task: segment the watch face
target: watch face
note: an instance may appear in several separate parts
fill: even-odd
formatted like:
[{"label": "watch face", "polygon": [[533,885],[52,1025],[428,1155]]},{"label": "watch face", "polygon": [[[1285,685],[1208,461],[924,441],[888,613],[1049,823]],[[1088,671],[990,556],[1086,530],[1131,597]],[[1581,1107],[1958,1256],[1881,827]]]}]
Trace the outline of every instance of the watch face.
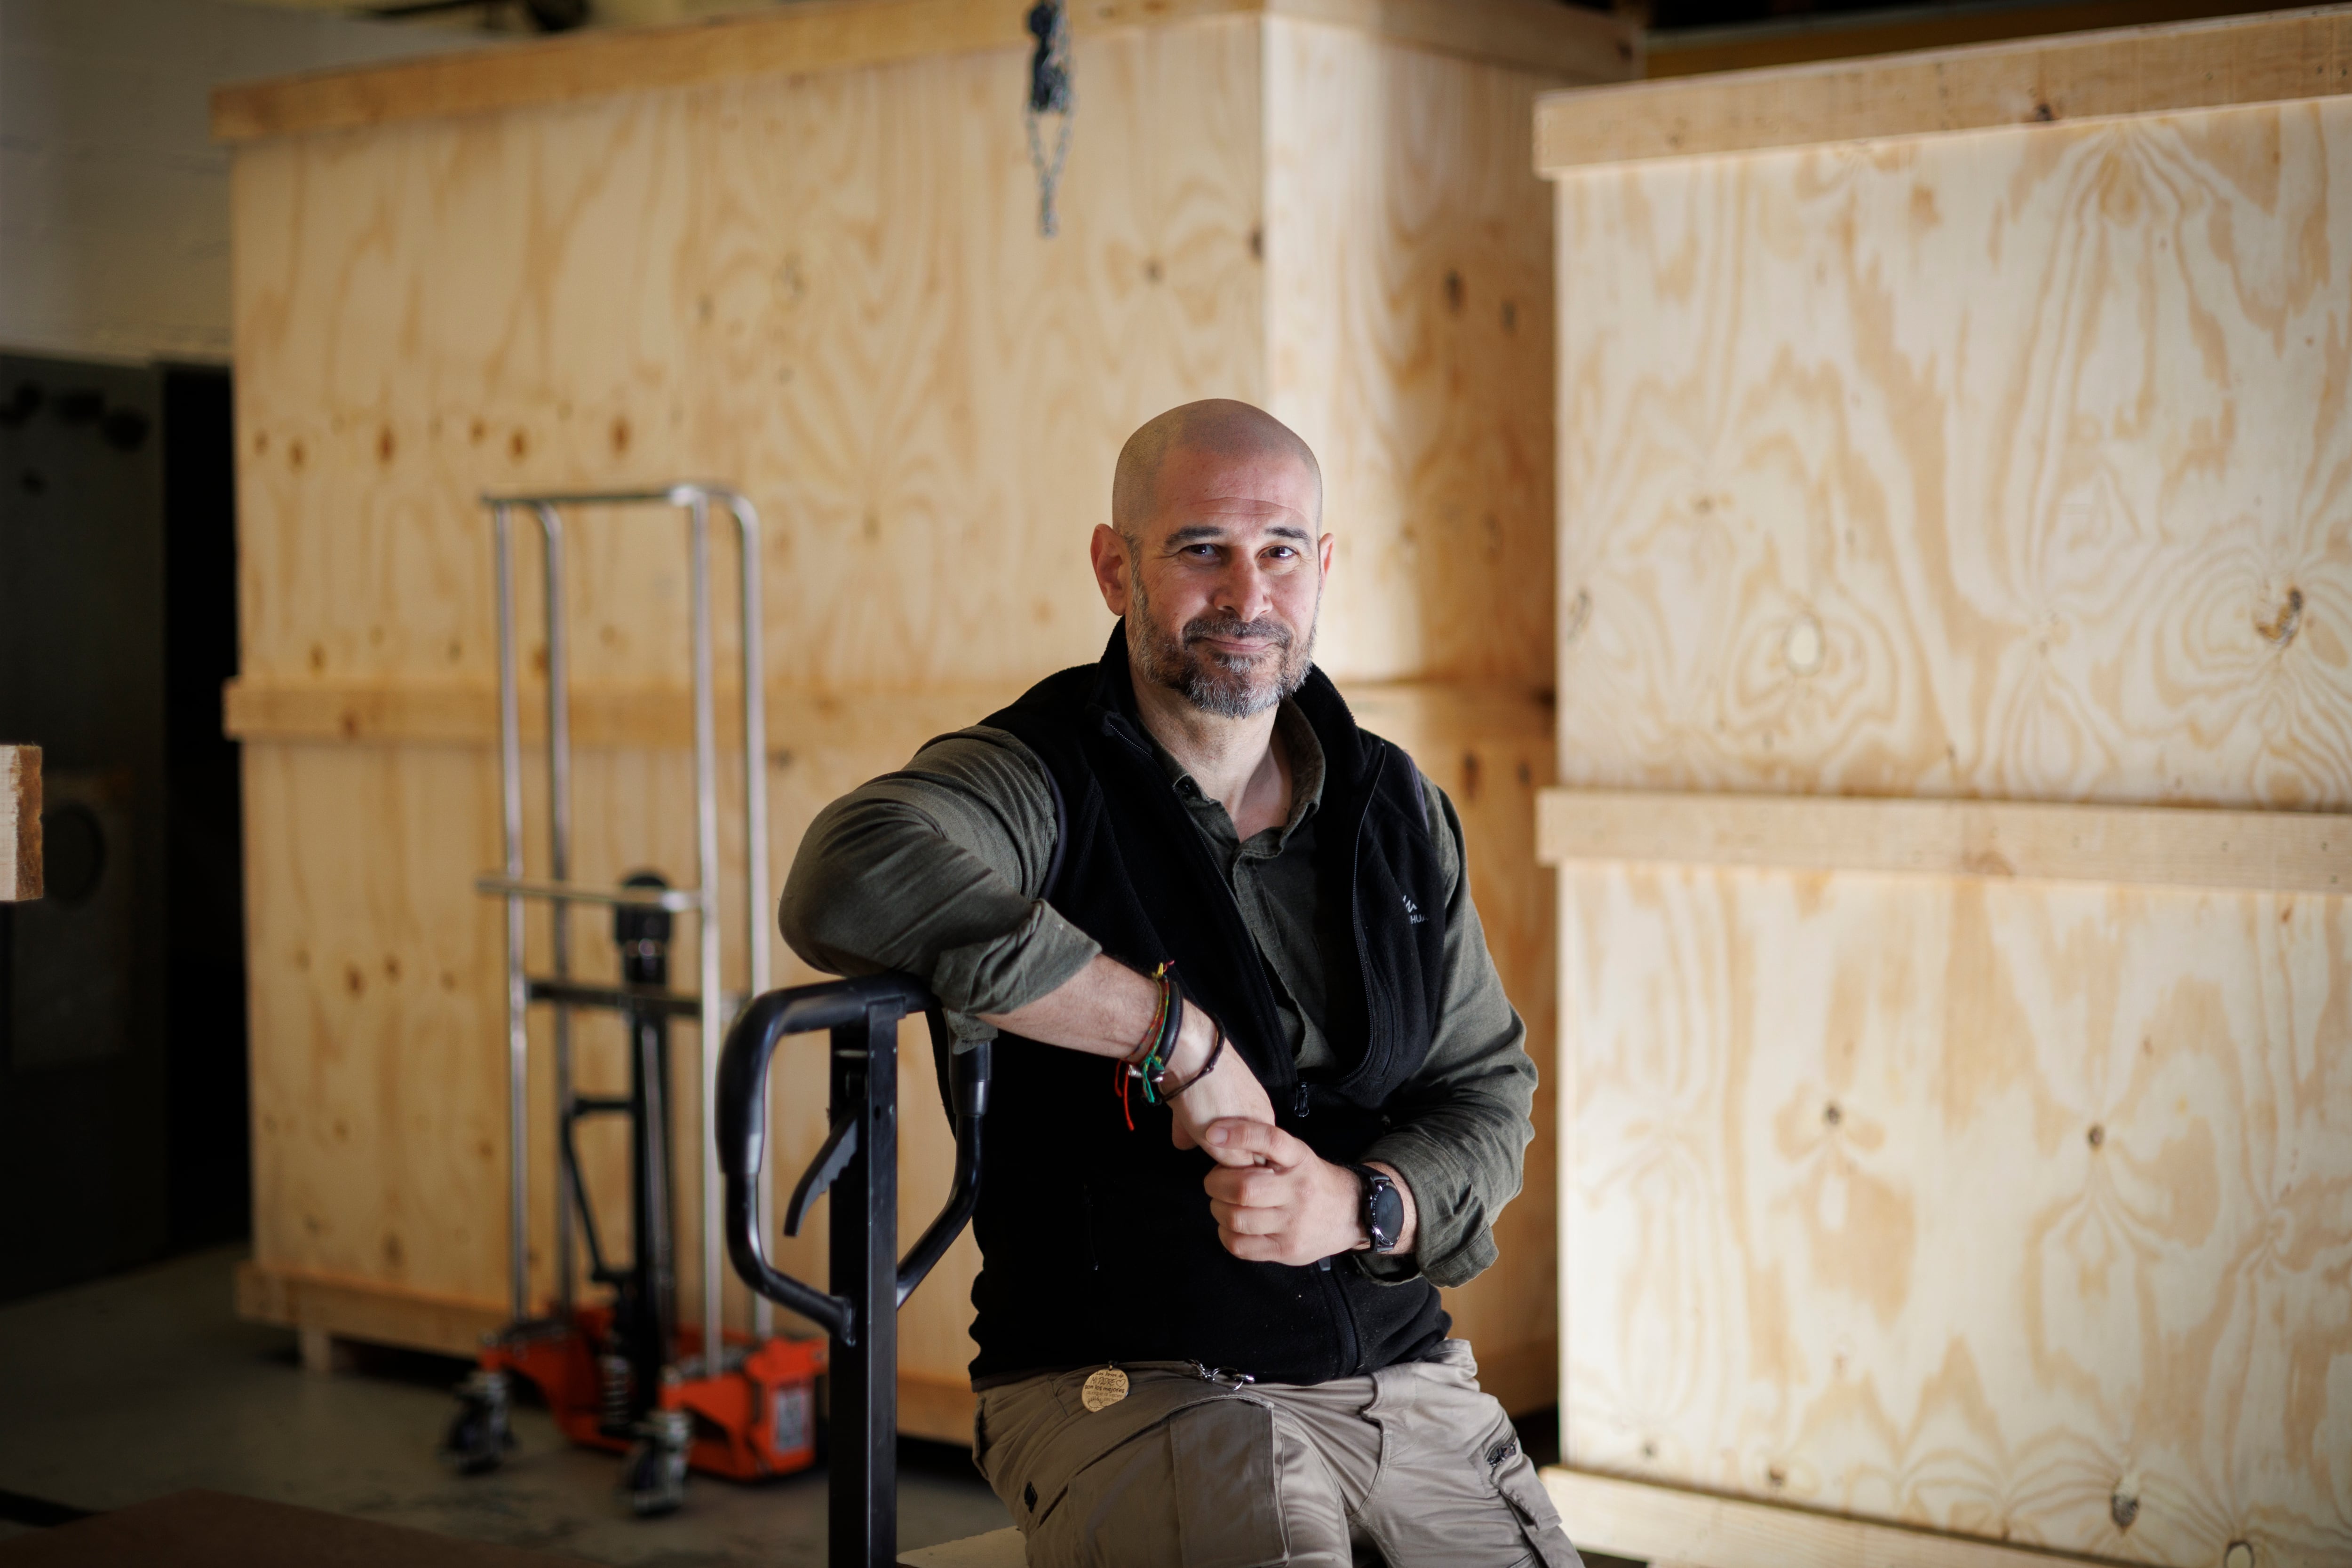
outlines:
[{"label": "watch face", "polygon": [[1396,1246],[1403,1218],[1403,1201],[1391,1182],[1384,1178],[1371,1183],[1367,1197],[1367,1226],[1375,1251],[1390,1251]]}]

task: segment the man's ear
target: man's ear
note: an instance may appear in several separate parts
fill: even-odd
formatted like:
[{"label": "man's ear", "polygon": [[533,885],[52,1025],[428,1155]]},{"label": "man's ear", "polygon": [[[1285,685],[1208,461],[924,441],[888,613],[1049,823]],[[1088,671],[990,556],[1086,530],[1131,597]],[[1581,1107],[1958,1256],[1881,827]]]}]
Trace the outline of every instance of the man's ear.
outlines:
[{"label": "man's ear", "polygon": [[1318,544],[1318,553],[1321,577],[1328,579],[1332,571],[1335,560],[1335,536],[1326,532],[1320,538]]},{"label": "man's ear", "polygon": [[1089,543],[1092,570],[1106,605],[1115,616],[1125,616],[1129,608],[1130,572],[1132,569],[1126,540],[1109,525],[1097,525]]}]

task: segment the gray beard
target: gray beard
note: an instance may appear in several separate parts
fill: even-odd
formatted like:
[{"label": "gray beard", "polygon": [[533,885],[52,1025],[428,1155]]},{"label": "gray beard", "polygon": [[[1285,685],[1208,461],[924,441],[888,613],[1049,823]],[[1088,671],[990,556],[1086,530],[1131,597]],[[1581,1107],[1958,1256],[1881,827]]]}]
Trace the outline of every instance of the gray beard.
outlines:
[{"label": "gray beard", "polygon": [[[1150,681],[1180,694],[1200,712],[1228,719],[1248,718],[1274,707],[1300,688],[1310,668],[1318,621],[1298,646],[1287,628],[1267,619],[1245,623],[1210,616],[1199,617],[1171,635],[1150,615],[1149,599],[1138,580],[1129,632],[1130,661]],[[1275,643],[1264,655],[1238,658],[1195,647],[1196,641],[1208,636],[1266,636]]]}]

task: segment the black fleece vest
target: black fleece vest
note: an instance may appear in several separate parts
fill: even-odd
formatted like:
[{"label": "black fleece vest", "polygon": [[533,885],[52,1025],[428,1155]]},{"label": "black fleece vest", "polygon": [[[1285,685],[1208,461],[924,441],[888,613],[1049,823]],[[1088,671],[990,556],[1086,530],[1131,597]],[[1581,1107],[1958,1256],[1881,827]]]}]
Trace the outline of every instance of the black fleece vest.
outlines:
[{"label": "black fleece vest", "polygon": [[[1215,859],[1137,720],[1122,622],[1099,664],[1060,672],[983,722],[1019,737],[1041,760],[1056,791],[1060,832],[1045,899],[1113,956],[1146,971],[1169,959],[1190,998],[1225,1023],[1231,1045],[1265,1085],[1283,1126],[1332,1162],[1355,1162],[1384,1127],[1391,1101],[1425,1061],[1441,998],[1444,894],[1418,773],[1403,751],[1358,727],[1330,681],[1315,670],[1295,698],[1321,742],[1328,770],[1312,840],[1323,909],[1350,911],[1356,963],[1334,965],[1324,1026],[1339,1062],[1304,1082],[1280,1024],[1268,971]],[[1450,1326],[1428,1281],[1376,1284],[1343,1256],[1326,1268],[1241,1261],[1221,1246],[1202,1183],[1213,1166],[1205,1154],[1171,1147],[1169,1111],[1131,1099],[1136,1128],[1127,1127],[1115,1092],[1114,1062],[1008,1035],[998,1043],[976,1230],[985,1263],[973,1289],[976,1381],[1111,1361],[1192,1360],[1275,1381],[1317,1384],[1423,1355]]]}]

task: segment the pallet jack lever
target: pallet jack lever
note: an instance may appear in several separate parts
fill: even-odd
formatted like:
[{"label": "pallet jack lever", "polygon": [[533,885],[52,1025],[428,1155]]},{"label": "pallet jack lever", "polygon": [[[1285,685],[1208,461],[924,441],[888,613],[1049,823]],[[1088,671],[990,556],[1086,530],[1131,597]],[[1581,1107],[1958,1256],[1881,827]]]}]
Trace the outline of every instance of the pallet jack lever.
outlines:
[{"label": "pallet jack lever", "polygon": [[949,1201],[898,1266],[895,1305],[901,1307],[963,1230],[976,1208],[979,1194],[982,1126],[987,1106],[992,1052],[992,1044],[983,1040],[953,1055],[951,1104],[957,1155]]},{"label": "pallet jack lever", "polygon": [[827,1141],[796,1186],[784,1216],[782,1227],[784,1235],[797,1237],[803,1222],[817,1199],[839,1177],[858,1148],[856,1118],[845,1117],[834,1124]]},{"label": "pallet jack lever", "polygon": [[767,1259],[756,1198],[766,1148],[765,1081],[775,1048],[786,1036],[826,1030],[835,1033],[835,1120],[826,1146],[793,1197],[794,1220],[813,1198],[841,1177],[859,1151],[858,1125],[871,1117],[871,1107],[841,1092],[841,1064],[877,1041],[893,1041],[898,1021],[908,1013],[935,1005],[928,992],[908,976],[888,974],[779,990],[756,998],[730,1031],[718,1072],[719,1155],[724,1183],[724,1228],[729,1254],[738,1272],[758,1293],[817,1323],[845,1345],[856,1345],[859,1328],[855,1300],[819,1291],[774,1269]]}]

